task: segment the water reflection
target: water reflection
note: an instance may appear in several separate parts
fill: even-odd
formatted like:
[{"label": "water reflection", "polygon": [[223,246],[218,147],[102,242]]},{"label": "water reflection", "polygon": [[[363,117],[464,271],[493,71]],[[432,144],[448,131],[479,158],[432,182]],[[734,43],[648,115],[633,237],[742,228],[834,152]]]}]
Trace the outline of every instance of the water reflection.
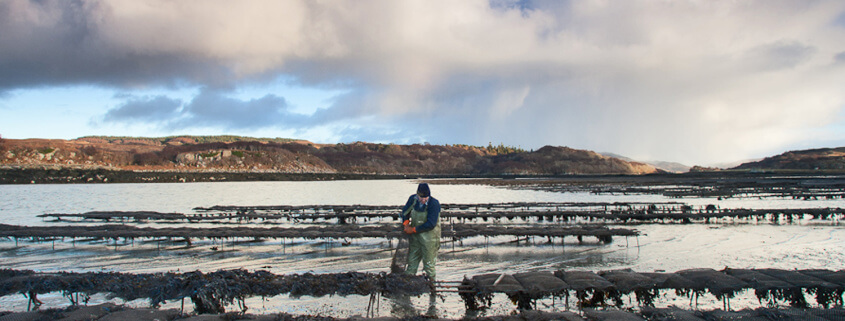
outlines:
[{"label": "water reflection", "polygon": [[[437,305],[439,294],[432,292],[421,297],[428,297],[427,305],[419,308],[412,302],[412,298],[419,298],[401,294],[394,294],[384,297],[390,302],[390,314],[395,317],[403,319],[408,319],[422,316],[426,318],[438,318],[440,314]],[[440,299],[444,299],[446,297],[440,297]]]},{"label": "water reflection", "polygon": [[[616,239],[610,244],[602,244],[586,237],[582,245],[573,238],[549,240],[541,238],[515,241],[513,237],[470,238],[451,243],[444,240],[438,259],[438,279],[459,282],[463,277],[492,272],[509,273],[565,269],[600,270],[626,268],[648,272],[656,270],[675,271],[688,268],[738,268],[765,267],[789,269],[800,268],[827,268],[845,263],[845,229],[837,227],[764,224],[743,224],[635,225],[642,235],[634,239]],[[278,274],[292,273],[381,272],[389,271],[393,243],[383,239],[361,239],[348,242],[298,239],[288,240],[196,240],[190,245],[164,240],[135,241],[111,240],[30,242],[0,239],[0,268],[31,269],[42,271],[92,271],[149,272],[233,269],[266,270]],[[0,186],[0,216],[6,224],[31,225],[55,225],[34,216],[45,213],[78,213],[96,210],[152,211],[190,213],[194,207],[220,205],[279,205],[344,204],[395,205],[398,209],[417,184],[412,180],[382,181],[282,182],[163,184],[58,185],[31,185]],[[591,195],[587,193],[554,193],[525,190],[517,191],[478,185],[432,185],[433,194],[444,203],[553,202],[662,202],[668,199],[655,195]],[[276,299],[266,302],[256,299],[249,305],[264,307],[257,312],[321,313],[340,316],[363,314],[367,298]],[[382,303],[410,316],[433,314],[443,317],[460,318],[466,311],[457,295],[440,293],[445,300],[436,296],[384,298]],[[723,208],[752,208],[841,207],[841,202],[785,200],[729,199],[671,199],[698,206],[714,203]],[[499,298],[501,305],[487,312],[507,315],[515,307],[505,298]],[[19,308],[23,297],[0,298],[3,307]],[[256,223],[239,225],[246,228],[263,226]],[[154,223],[143,223],[138,226],[162,227]],[[370,222],[374,224],[394,224],[386,220]],[[219,224],[203,224],[202,227],[219,227]],[[503,224],[492,220],[486,224]],[[385,310],[378,315],[394,313]]]},{"label": "water reflection", "polygon": [[[277,182],[233,182],[166,184],[108,184],[40,185],[0,185],[0,212],[6,224],[25,225],[45,225],[36,215],[47,213],[81,213],[91,211],[151,211],[189,213],[196,207],[210,207],[216,205],[285,205],[342,204],[395,205],[398,209],[406,199],[409,192],[415,190],[416,180],[379,180],[375,181]],[[443,204],[456,203],[469,204],[511,202],[652,202],[679,201],[656,195],[593,195],[589,193],[559,193],[525,190],[517,190],[481,185],[432,185],[432,192]],[[723,207],[784,208],[809,206],[807,201],[781,200],[731,199],[720,201],[709,199],[682,199],[688,203],[697,206],[716,203]],[[812,206],[827,207],[833,206],[837,202],[815,201]]]}]

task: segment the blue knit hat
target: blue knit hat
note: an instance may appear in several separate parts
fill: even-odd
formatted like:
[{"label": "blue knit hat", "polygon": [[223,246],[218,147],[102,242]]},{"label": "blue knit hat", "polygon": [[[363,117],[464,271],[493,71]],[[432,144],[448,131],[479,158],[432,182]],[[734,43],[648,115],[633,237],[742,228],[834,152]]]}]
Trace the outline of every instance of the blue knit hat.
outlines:
[{"label": "blue knit hat", "polygon": [[431,195],[429,187],[427,183],[420,183],[418,186],[417,190],[417,194],[421,195],[423,197],[427,197]]}]

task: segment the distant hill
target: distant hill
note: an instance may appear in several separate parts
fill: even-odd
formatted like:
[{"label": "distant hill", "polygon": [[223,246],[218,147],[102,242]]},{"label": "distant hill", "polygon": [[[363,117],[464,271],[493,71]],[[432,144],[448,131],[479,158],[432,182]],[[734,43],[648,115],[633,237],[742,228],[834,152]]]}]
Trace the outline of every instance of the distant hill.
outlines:
[{"label": "distant hill", "polygon": [[291,173],[334,173],[355,174],[520,175],[603,174],[645,174],[659,172],[653,166],[600,155],[594,152],[563,147],[546,146],[536,151],[529,151],[503,146],[436,145],[422,144],[403,145],[363,143],[318,145],[307,141],[281,138],[270,139],[235,136],[175,136],[158,138],[132,137],[90,136],[72,140],[29,139],[25,140],[5,139],[0,142],[0,165],[29,167],[36,166],[100,168],[169,171],[225,171],[234,172],[249,171]]},{"label": "distant hill", "polygon": [[580,150],[564,147],[545,146],[534,152],[516,153],[501,155],[496,155],[485,160],[485,164],[490,166],[488,171],[494,173],[523,174],[550,174],[554,175],[567,174],[639,174],[654,173],[658,171],[652,166],[642,163],[625,161],[617,158],[604,156],[592,151]]},{"label": "distant hill", "polygon": [[825,148],[795,151],[791,151],[775,156],[765,158],[759,161],[744,163],[734,168],[748,170],[758,169],[797,170],[840,170],[845,169],[845,147],[837,148]]},{"label": "distant hill", "polygon": [[123,143],[128,144],[174,145],[184,144],[225,143],[248,141],[283,143],[294,142],[299,140],[287,138],[258,138],[230,135],[195,136],[189,135],[181,136],[153,137],[155,138],[141,137],[119,136],[87,136],[76,139],[77,141],[96,142],[103,142],[119,144]]},{"label": "distant hill", "polygon": [[639,162],[647,164],[652,166],[660,170],[673,173],[684,173],[689,171],[691,167],[683,164],[674,162],[658,161],[637,161],[627,157],[623,156],[617,154],[604,152],[602,155],[619,159],[630,162]]}]

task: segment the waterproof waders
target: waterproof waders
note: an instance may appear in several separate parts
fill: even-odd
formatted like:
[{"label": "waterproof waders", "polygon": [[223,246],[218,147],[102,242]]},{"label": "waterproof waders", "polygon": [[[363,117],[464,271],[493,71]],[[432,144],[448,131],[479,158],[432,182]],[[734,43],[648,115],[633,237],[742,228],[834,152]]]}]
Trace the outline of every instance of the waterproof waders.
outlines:
[{"label": "waterproof waders", "polygon": [[[440,247],[441,228],[438,212],[438,222],[432,230],[411,234],[409,242],[408,264],[405,273],[411,275],[416,275],[420,261],[422,261],[424,270],[431,280],[434,280],[436,275],[435,266],[438,252]],[[425,223],[427,219],[427,214],[428,204],[420,211],[415,210],[418,201],[416,199],[410,209],[410,227],[417,227]]]}]

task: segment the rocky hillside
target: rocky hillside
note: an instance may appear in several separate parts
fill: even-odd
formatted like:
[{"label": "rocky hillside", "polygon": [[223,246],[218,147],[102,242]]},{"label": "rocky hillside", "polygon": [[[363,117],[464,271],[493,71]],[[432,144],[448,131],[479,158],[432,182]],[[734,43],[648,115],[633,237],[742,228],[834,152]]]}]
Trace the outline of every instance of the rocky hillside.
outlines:
[{"label": "rocky hillside", "polygon": [[324,145],[287,139],[263,139],[233,136],[178,136],[159,138],[107,137],[85,137],[73,140],[56,140],[34,139],[21,140],[7,139],[0,141],[0,165],[30,167],[37,166],[172,171],[212,171],[247,172],[380,174],[533,175],[585,174],[644,174],[658,172],[650,165],[600,155],[594,152],[563,147],[546,146],[536,151],[525,151],[504,147],[483,147],[463,145],[407,145],[363,143]]},{"label": "rocky hillside", "polygon": [[845,147],[829,148],[815,149],[796,151],[791,151],[778,155],[766,158],[760,161],[745,163],[734,168],[737,169],[768,169],[791,170],[840,170],[845,169]]},{"label": "rocky hillside", "polygon": [[484,160],[480,166],[482,171],[493,173],[524,174],[528,175],[541,174],[559,175],[564,174],[620,173],[625,174],[642,174],[658,172],[654,167],[643,163],[625,161],[617,158],[603,156],[595,152],[590,151],[573,149],[566,147],[559,147],[545,146],[533,152],[496,155]]},{"label": "rocky hillside", "polygon": [[[652,166],[661,171],[664,171],[670,173],[684,173],[689,171],[691,167],[680,163],[663,161],[641,161],[641,162]],[[616,158],[629,162],[640,162],[628,157],[622,156],[617,154],[604,152],[606,153],[600,153],[601,155],[609,157]]]}]

